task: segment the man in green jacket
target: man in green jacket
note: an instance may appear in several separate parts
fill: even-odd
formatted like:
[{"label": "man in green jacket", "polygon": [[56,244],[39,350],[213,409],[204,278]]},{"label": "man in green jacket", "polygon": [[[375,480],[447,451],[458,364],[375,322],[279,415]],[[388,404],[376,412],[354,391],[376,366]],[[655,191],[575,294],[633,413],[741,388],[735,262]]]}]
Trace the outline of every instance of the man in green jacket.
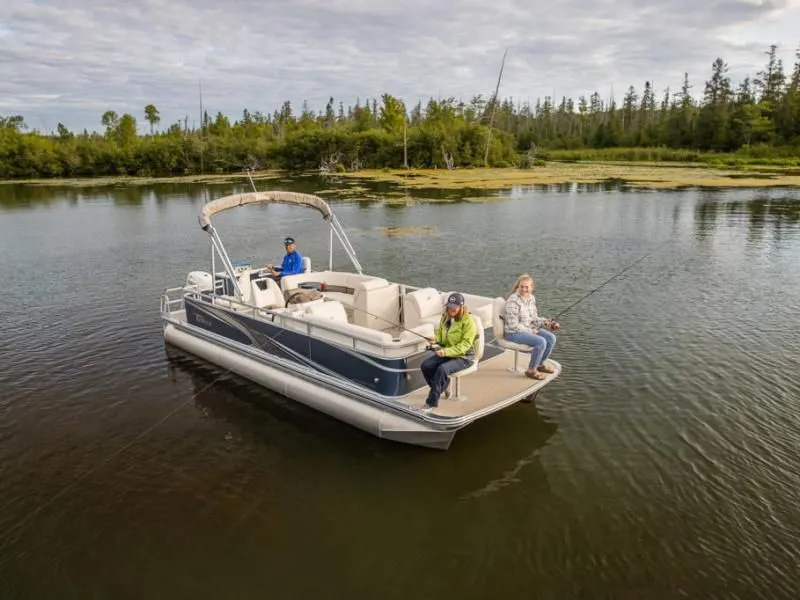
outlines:
[{"label": "man in green jacket", "polygon": [[475,323],[467,309],[463,295],[456,292],[448,297],[445,308],[433,338],[428,338],[431,343],[439,344],[441,348],[433,355],[423,361],[420,367],[423,375],[431,388],[422,411],[427,412],[438,406],[440,396],[447,389],[450,374],[467,368],[474,358],[474,344],[478,333]]}]

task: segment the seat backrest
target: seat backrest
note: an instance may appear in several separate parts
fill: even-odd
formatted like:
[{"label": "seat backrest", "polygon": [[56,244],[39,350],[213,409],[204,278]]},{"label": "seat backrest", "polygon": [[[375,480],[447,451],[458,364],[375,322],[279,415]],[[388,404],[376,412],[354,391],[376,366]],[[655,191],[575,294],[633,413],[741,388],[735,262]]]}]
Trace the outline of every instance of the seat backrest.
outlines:
[{"label": "seat backrest", "polygon": [[493,302],[493,310],[492,319],[493,335],[495,339],[500,340],[504,339],[504,323],[503,318],[506,301],[503,297],[496,297]]},{"label": "seat backrest", "polygon": [[270,307],[284,307],[284,297],[278,284],[274,279],[265,277],[252,280],[251,285],[250,303],[259,308]]},{"label": "seat backrest", "polygon": [[441,295],[438,291],[433,288],[424,288],[405,294],[403,307],[404,313],[404,324],[406,328],[412,328],[417,326],[424,322],[426,318],[437,317],[442,313],[443,307]]},{"label": "seat backrest", "polygon": [[303,256],[302,258],[303,272],[307,273],[311,271],[311,262],[309,257],[307,256]]},{"label": "seat backrest", "polygon": [[306,310],[307,315],[323,319],[345,323],[348,323],[347,314],[344,306],[341,302],[335,301],[316,303],[310,304]]},{"label": "seat backrest", "polygon": [[485,345],[485,335],[483,322],[477,315],[471,315],[472,318],[477,328],[478,332],[474,345],[475,353],[475,362],[480,361],[484,353]]},{"label": "seat backrest", "polygon": [[237,275],[237,282],[242,293],[241,302],[249,305],[252,301],[252,290],[250,280],[250,275],[249,270],[248,272],[244,272]]},{"label": "seat backrest", "polygon": [[349,282],[350,273],[345,272],[325,271],[318,271],[316,272],[306,272],[293,275],[288,275],[281,278],[281,287],[284,292],[298,287],[299,284],[305,282],[324,282],[330,285],[350,287]]},{"label": "seat backrest", "polygon": [[378,330],[390,329],[398,325],[400,308],[399,303],[399,284],[389,284],[385,279],[375,279],[370,281],[357,282],[354,286],[354,293],[352,298],[354,311],[352,323]]}]

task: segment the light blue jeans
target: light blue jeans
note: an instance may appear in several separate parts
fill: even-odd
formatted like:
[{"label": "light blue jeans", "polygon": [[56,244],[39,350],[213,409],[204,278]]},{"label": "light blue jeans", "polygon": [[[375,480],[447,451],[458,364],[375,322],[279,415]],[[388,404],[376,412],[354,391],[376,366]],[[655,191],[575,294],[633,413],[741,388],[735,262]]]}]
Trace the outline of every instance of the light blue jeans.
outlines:
[{"label": "light blue jeans", "polygon": [[556,336],[551,332],[541,327],[536,335],[531,332],[510,332],[505,335],[505,339],[515,343],[528,345],[531,346],[531,356],[529,368],[534,369],[543,363],[551,354],[554,348],[556,341]]}]

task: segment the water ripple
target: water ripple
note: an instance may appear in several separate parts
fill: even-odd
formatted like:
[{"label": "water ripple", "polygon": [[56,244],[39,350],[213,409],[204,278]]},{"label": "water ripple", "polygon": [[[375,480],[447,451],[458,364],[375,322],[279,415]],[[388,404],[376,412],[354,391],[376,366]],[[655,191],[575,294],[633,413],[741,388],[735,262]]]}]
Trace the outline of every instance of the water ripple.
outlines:
[{"label": "water ripple", "polygon": [[[116,202],[110,191],[75,201],[4,212],[0,225],[7,310],[0,316],[0,573],[0,596],[13,597],[148,595],[156,588],[165,596],[253,597],[267,582],[277,597],[322,596],[334,587],[343,597],[368,597],[378,585],[390,596],[529,596],[533,588],[545,598],[612,597],[792,598],[796,594],[800,514],[797,510],[800,376],[800,281],[793,274],[800,259],[799,196],[787,191],[639,192],[517,190],[502,203],[392,206],[337,203],[367,271],[411,283],[504,296],[520,271],[537,276],[537,300],[544,314],[556,314],[605,281],[610,281],[563,316],[555,356],[566,369],[532,404],[522,404],[468,426],[446,453],[433,453],[378,440],[163,345],[157,314],[160,290],[181,282],[189,268],[206,268],[207,241],[196,228],[197,187]],[[318,265],[327,250],[327,237],[283,206],[225,215],[224,226],[242,235],[228,247],[233,257],[274,261],[281,250],[264,231],[291,231]],[[422,244],[419,239],[373,235],[377,227],[435,227]],[[452,251],[468,228],[482,245],[478,262],[474,250]],[[194,573],[191,586],[173,573]]]}]

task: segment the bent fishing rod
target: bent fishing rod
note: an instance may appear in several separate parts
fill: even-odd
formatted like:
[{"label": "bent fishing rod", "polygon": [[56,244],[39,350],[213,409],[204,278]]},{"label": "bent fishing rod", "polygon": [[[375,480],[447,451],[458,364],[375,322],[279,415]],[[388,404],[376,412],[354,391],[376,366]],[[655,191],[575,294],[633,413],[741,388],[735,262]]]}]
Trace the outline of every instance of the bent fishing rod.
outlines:
[{"label": "bent fishing rod", "polygon": [[[592,295],[598,291],[650,256],[667,243],[671,241],[669,238],[627,266],[599,285],[589,291],[580,298],[558,313],[554,318],[545,320],[551,330],[556,331],[560,329],[560,325],[556,320],[577,306]],[[364,309],[353,306],[351,308],[393,326],[409,332],[429,342],[431,338],[409,328],[395,321],[374,314]]]},{"label": "bent fishing rod", "polygon": [[650,256],[672,239],[668,239],[660,244],[614,275],[590,291],[556,315],[552,320],[554,322],[573,308],[595,293],[642,261]]}]

